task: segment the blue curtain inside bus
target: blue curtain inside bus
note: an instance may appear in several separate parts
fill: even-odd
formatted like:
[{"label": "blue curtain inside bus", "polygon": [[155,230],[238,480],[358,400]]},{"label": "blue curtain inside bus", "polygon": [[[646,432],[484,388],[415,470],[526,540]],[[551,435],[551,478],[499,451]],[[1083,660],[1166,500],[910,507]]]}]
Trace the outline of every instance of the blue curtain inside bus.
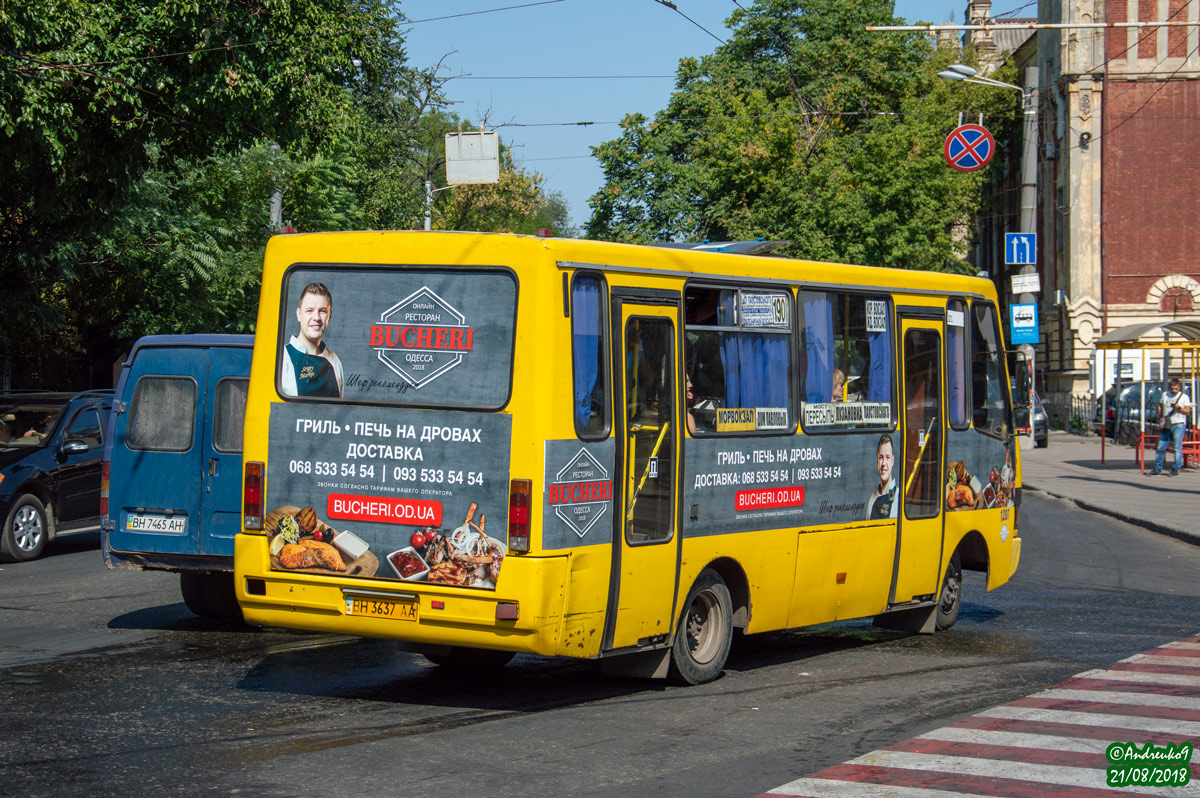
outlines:
[{"label": "blue curtain inside bus", "polygon": [[[963,325],[948,325],[946,329],[947,344],[948,386],[948,413],[951,426],[964,428],[968,423],[966,408],[965,363],[965,337]],[[965,309],[958,309],[962,306],[951,303],[951,309],[961,313],[965,321]]]},{"label": "blue curtain inside bus", "polygon": [[[749,408],[764,407],[788,407],[789,365],[788,336],[749,332],[721,332],[721,357],[725,386],[725,406]],[[734,326],[736,319],[735,309],[738,295],[737,291],[722,291],[718,311],[718,323],[723,326]]]},{"label": "blue curtain inside bus", "polygon": [[579,428],[586,429],[592,412],[592,395],[597,383],[600,360],[599,356],[601,332],[600,279],[589,276],[581,276],[574,281],[572,292],[572,338],[574,365],[574,402],[576,423]]},{"label": "blue curtain inside bus", "polygon": [[803,303],[805,327],[805,344],[807,356],[807,367],[805,377],[805,400],[811,404],[831,401],[834,350],[832,305],[828,295],[805,293]]},{"label": "blue curtain inside bus", "polygon": [[892,357],[890,327],[890,319],[885,315],[883,331],[869,333],[868,339],[870,356],[870,378],[868,383],[866,400],[873,402],[891,402],[892,370]]}]

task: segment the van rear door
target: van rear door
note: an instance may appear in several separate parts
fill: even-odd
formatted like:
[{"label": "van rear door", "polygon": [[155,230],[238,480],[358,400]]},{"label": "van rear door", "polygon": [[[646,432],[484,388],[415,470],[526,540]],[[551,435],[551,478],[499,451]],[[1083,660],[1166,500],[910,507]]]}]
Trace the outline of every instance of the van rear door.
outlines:
[{"label": "van rear door", "polygon": [[124,406],[116,419],[110,469],[109,515],[114,522],[109,545],[116,551],[167,554],[198,554],[201,505],[204,395],[208,379],[208,349],[204,347],[146,347],[135,350],[120,399]]},{"label": "van rear door", "polygon": [[248,383],[252,349],[248,348],[213,349],[208,372],[207,406],[203,434],[202,491],[200,497],[200,515],[198,553],[202,555],[232,556],[235,536],[241,527],[241,472],[243,429]]}]

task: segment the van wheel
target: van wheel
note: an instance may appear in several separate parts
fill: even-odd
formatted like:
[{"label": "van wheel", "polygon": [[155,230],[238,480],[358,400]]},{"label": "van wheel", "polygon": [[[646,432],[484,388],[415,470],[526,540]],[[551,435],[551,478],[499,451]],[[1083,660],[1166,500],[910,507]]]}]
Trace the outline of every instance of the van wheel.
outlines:
[{"label": "van wheel", "polygon": [[937,631],[946,630],[953,626],[957,619],[961,605],[962,591],[962,571],[958,552],[956,550],[949,563],[942,584],[935,620]]},{"label": "van wheel", "polygon": [[43,554],[48,538],[48,517],[45,507],[37,497],[26,493],[15,501],[6,520],[0,539],[0,561],[14,562],[31,560]]},{"label": "van wheel", "polygon": [[451,647],[448,652],[436,652],[428,651],[422,652],[426,659],[441,667],[457,671],[480,670],[494,670],[504,667],[515,656],[515,652],[459,647]]},{"label": "van wheel", "polygon": [[688,595],[672,647],[670,669],[670,677],[678,684],[699,685],[715,679],[721,672],[726,662],[732,639],[732,601],[727,587],[717,571],[707,568],[701,572]]},{"label": "van wheel", "polygon": [[234,592],[233,574],[229,572],[214,572],[182,571],[180,575],[182,596],[189,610],[198,616],[207,618],[242,621],[243,617]]},{"label": "van wheel", "polygon": [[242,621],[243,617],[237,601],[234,585],[234,576],[232,572],[220,571],[205,574],[205,589],[208,595],[208,603],[214,613],[214,617],[229,620]]},{"label": "van wheel", "polygon": [[209,602],[209,595],[204,578],[205,574],[194,571],[180,571],[180,582],[181,594],[188,609],[197,616],[206,618],[216,617],[214,611]]}]

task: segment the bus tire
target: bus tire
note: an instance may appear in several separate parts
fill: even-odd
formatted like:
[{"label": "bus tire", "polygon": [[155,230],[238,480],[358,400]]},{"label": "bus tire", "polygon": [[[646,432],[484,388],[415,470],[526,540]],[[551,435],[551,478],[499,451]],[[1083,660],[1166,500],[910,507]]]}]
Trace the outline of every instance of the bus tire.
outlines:
[{"label": "bus tire", "polygon": [[956,621],[960,610],[962,597],[962,572],[959,555],[956,550],[948,564],[941,587],[936,613],[935,624],[938,631],[946,630],[952,627]]},{"label": "bus tire", "polygon": [[679,684],[698,685],[711,681],[719,676],[726,663],[732,639],[732,600],[727,586],[716,571],[706,567],[700,574],[688,594],[672,646],[670,672],[671,680]]},{"label": "bus tire", "polygon": [[514,652],[485,649],[480,649],[461,647],[451,647],[448,652],[436,652],[428,651],[422,652],[426,659],[435,664],[444,668],[456,671],[485,670],[494,670],[504,667],[515,656]]},{"label": "bus tire", "polygon": [[26,494],[19,497],[13,504],[0,535],[0,562],[19,562],[35,559],[44,552],[49,536],[48,514],[45,507],[37,497],[31,494]]}]

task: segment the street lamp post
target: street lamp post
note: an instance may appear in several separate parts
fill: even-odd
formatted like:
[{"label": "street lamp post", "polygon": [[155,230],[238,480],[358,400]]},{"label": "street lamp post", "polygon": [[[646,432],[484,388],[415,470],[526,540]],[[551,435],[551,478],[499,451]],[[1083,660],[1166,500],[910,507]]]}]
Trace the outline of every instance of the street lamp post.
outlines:
[{"label": "street lamp post", "polygon": [[[1001,81],[979,74],[977,70],[967,65],[953,64],[937,76],[953,81],[971,83],[1015,90],[1020,93],[1023,113],[1023,148],[1022,157],[1019,226],[1021,233],[1036,233],[1037,181],[1037,89],[1038,71],[1036,67],[1026,67],[1024,74],[1025,87]],[[1030,407],[1030,422],[1029,440],[1022,443],[1030,447],[1033,442],[1033,428],[1032,419],[1033,409],[1032,393],[1035,383],[1035,347],[1025,344],[1020,347],[1030,363],[1030,395],[1027,399]],[[1020,304],[1037,303],[1036,294],[1023,292],[1016,298]],[[1024,275],[1036,275],[1036,264],[1022,264],[1018,273]]]}]

